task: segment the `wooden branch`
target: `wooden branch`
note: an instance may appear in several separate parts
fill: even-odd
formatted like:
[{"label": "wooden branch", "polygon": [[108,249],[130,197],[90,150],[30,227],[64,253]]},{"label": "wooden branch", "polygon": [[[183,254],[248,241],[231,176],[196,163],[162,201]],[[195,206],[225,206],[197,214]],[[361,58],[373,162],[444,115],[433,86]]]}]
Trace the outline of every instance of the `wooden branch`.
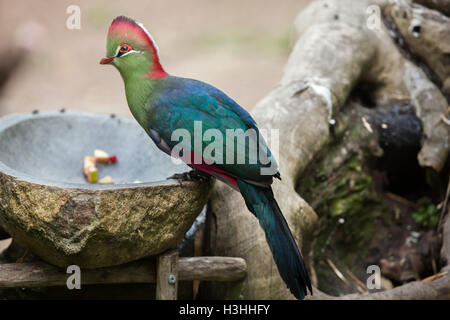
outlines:
[{"label": "wooden branch", "polygon": [[415,0],[414,2],[422,5],[434,10],[437,10],[448,16],[450,16],[450,0]]},{"label": "wooden branch", "polygon": [[178,264],[179,258],[177,250],[172,250],[168,252],[160,255],[159,255],[157,259],[157,277],[156,296],[156,300],[177,300],[178,278]]},{"label": "wooden branch", "polygon": [[[380,57],[389,61],[386,57],[390,57],[394,60],[387,65],[383,63],[386,72],[370,72],[375,83],[383,83],[383,89],[377,90],[380,97],[388,92],[400,92],[406,88],[405,94],[411,97],[417,117],[422,121],[423,129],[423,136],[422,147],[418,155],[418,159],[420,167],[430,167],[439,172],[443,169],[450,150],[450,146],[447,141],[449,133],[449,127],[442,121],[438,121],[448,108],[448,102],[444,95],[450,96],[450,71],[447,60],[448,47],[445,46],[450,38],[449,26],[450,19],[433,10],[417,6],[411,6],[407,1],[396,1],[392,6],[390,12],[386,17],[387,24],[392,28],[395,26],[404,43],[400,47],[403,54],[396,48],[389,48],[394,42],[389,39],[390,43],[385,40],[380,42],[379,51]],[[399,68],[386,67],[398,65],[403,67]],[[404,54],[410,58],[405,59]]]},{"label": "wooden branch", "polygon": [[337,298],[343,300],[412,300],[433,299],[446,300],[450,299],[450,277],[446,275],[433,281],[428,282],[414,281],[394,288],[390,290],[373,293],[365,295],[354,294],[345,295]]},{"label": "wooden branch", "polygon": [[204,281],[231,281],[243,279],[247,272],[247,266],[245,260],[240,258],[233,258],[221,257],[219,264],[216,257],[203,257],[199,258],[195,257],[189,258],[181,258],[179,262],[179,270],[178,272],[180,279],[192,279]]},{"label": "wooden branch", "polygon": [[[447,101],[438,88],[430,82],[425,73],[400,53],[384,24],[378,19],[371,21],[372,17],[378,17],[377,9],[371,16],[368,12],[376,3],[383,8],[389,4],[389,0],[315,0],[299,14],[295,22],[293,33],[293,48],[279,85],[253,108],[252,113],[261,129],[279,129],[279,134],[273,137],[279,149],[278,162],[283,181],[274,181],[273,190],[283,213],[304,256],[308,257],[314,231],[318,229],[317,217],[314,211],[296,192],[297,183],[302,183],[300,177],[319,152],[324,151],[330,141],[330,124],[335,124],[335,118],[358,83],[371,85],[375,106],[393,107],[391,96],[396,95],[403,99],[407,96],[411,98],[418,118],[422,121],[424,130],[422,147],[418,157],[419,165],[440,171],[444,166],[450,147],[447,141],[449,128],[441,122],[434,125],[448,107]],[[248,276],[242,285],[207,284],[202,292],[209,298],[224,299],[293,299],[280,276],[273,260],[263,232],[254,216],[250,214],[241,195],[224,184],[216,183],[211,194],[206,238],[209,252],[222,256],[237,256],[245,258],[248,265]],[[272,136],[266,136],[266,140],[272,148]]]},{"label": "wooden branch", "polygon": [[[247,273],[247,266],[245,260],[241,258],[223,257],[196,257],[194,258],[179,258],[179,270],[178,281],[208,280],[215,281],[237,281],[243,279]],[[0,288],[31,287],[65,286],[67,279],[70,274],[66,274],[65,270],[56,267],[43,262],[37,262],[33,263],[9,264],[0,264]],[[154,259],[144,259],[119,266],[105,268],[91,269],[81,269],[81,281],[82,285],[94,284],[131,283],[156,283],[156,265]]]},{"label": "wooden branch", "polygon": [[[360,25],[363,20],[356,13],[365,13],[367,6],[366,2],[348,0],[343,5],[340,0],[333,6],[333,11],[328,6],[328,1],[313,1],[296,20],[293,39],[294,45],[279,85],[256,105],[252,111],[260,129],[279,129],[279,136],[266,135],[266,140],[271,148],[275,145],[279,146],[278,162],[283,181],[274,181],[272,187],[279,205],[304,256],[308,257],[308,249],[314,231],[318,228],[317,217],[314,211],[295,191],[298,177],[313,159],[315,155],[327,145],[330,135],[330,126],[354,86],[373,62],[376,51],[376,43],[368,29]],[[207,237],[210,252],[222,256],[237,256],[245,258],[248,264],[248,276],[244,285],[234,286],[212,283],[203,292],[213,299],[238,299],[241,295],[245,299],[294,299],[281,278],[275,265],[263,231],[254,216],[249,212],[241,195],[222,183],[216,183],[211,194],[209,210],[213,218],[209,219],[207,229],[211,233]],[[334,16],[339,16],[339,21],[335,20]]]}]

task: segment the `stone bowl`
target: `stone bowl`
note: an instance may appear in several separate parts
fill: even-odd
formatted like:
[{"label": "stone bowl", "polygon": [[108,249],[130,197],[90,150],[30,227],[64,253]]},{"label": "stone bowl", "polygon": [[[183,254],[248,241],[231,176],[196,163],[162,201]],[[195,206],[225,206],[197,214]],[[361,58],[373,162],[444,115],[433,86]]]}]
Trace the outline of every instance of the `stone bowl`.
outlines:
[{"label": "stone bowl", "polygon": [[[191,170],[184,164],[174,164],[169,156],[160,151],[134,119],[118,116],[76,112],[50,112],[39,114],[21,114],[8,116],[0,119],[0,225],[16,240],[47,262],[62,267],[73,264],[86,268],[94,268],[122,264],[145,256],[154,255],[177,246],[207,202],[211,182],[180,182],[166,179],[171,175]],[[83,156],[92,154],[96,147],[118,156],[117,164],[99,165],[99,178],[108,175],[116,181],[113,185],[90,184],[85,180],[82,171]]]}]

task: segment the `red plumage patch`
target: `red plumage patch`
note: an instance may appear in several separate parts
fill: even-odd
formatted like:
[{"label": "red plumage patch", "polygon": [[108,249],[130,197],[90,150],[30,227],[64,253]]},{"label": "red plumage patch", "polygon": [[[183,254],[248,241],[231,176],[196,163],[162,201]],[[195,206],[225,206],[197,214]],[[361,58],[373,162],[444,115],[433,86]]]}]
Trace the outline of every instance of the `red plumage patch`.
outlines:
[{"label": "red plumage patch", "polygon": [[164,77],[168,75],[163,69],[159,61],[158,50],[157,46],[148,32],[143,25],[131,19],[124,16],[119,16],[112,22],[108,32],[108,37],[115,36],[129,40],[137,42],[144,47],[148,51],[152,54],[153,64],[151,70],[149,70],[148,76],[153,79],[158,79]]},{"label": "red plumage patch", "polygon": [[205,172],[218,178],[232,187],[238,190],[239,190],[238,184],[236,179],[227,174],[225,171],[213,165],[203,164],[191,164],[190,166],[195,169],[198,170]]},{"label": "red plumage patch", "polygon": [[[216,166],[212,164],[207,164],[204,159],[200,157],[198,153],[194,151],[190,152],[181,156],[175,156],[187,164],[194,169],[207,173],[217,178],[228,185],[237,190],[239,190],[238,184],[236,179],[228,174],[225,170],[221,169]],[[201,159],[200,163],[195,163],[197,159]]]}]

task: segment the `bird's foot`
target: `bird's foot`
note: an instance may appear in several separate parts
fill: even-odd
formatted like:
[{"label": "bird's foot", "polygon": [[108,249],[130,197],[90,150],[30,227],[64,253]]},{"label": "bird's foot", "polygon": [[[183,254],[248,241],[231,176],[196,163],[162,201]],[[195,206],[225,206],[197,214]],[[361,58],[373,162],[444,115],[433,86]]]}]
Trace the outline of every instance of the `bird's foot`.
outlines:
[{"label": "bird's foot", "polygon": [[182,182],[189,181],[195,181],[204,182],[209,181],[210,177],[210,176],[197,170],[191,170],[193,171],[186,172],[179,174],[175,174],[167,178],[168,179],[172,179],[177,180],[182,186]]}]

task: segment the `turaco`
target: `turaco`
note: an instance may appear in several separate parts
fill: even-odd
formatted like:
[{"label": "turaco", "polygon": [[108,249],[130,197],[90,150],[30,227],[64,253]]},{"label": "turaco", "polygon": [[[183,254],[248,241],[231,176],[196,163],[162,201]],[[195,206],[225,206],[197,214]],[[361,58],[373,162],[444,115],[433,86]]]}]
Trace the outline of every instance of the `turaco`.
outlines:
[{"label": "turaco", "polygon": [[[244,132],[252,130],[257,133],[257,147],[267,152],[257,152],[257,161],[251,161],[249,148],[244,149],[244,161],[217,161],[219,155],[225,159],[238,159],[242,150],[236,143],[232,148],[225,146],[226,139],[223,139],[223,153],[212,156],[203,151],[212,141],[203,140],[199,143],[189,143],[187,148],[176,154],[194,169],[215,177],[242,194],[248,208],[256,217],[264,231],[275,262],[282,278],[296,299],[303,299],[307,293],[307,287],[312,294],[310,279],[301,255],[285,219],[274,197],[271,186],[274,177],[280,178],[275,159],[264,140],[259,134],[259,130],[255,121],[250,114],[224,93],[211,85],[195,80],[169,75],[163,68],[160,62],[157,44],[143,25],[127,17],[121,16],[113,20],[107,35],[107,57],[100,60],[100,64],[112,64],[119,70],[124,82],[127,101],[132,114],[160,150],[170,155],[179,142],[172,140],[172,133],[178,129],[183,129],[193,135],[197,124],[201,123],[201,130],[214,129],[226,136],[226,131],[240,129]],[[262,171],[269,166],[276,169],[269,174]],[[199,155],[201,161],[191,161]]]}]

